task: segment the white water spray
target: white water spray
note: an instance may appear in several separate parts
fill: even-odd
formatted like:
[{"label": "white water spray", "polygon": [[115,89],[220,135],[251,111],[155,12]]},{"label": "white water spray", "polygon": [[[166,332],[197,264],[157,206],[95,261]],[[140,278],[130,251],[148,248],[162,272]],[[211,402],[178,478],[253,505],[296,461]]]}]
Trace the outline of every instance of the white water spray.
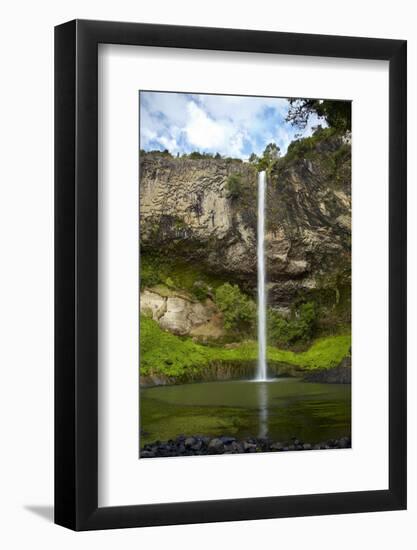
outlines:
[{"label": "white water spray", "polygon": [[264,246],[265,224],[265,198],[266,176],[265,170],[258,173],[258,210],[257,233],[257,264],[258,286],[258,351],[257,380],[263,381],[267,380],[266,345],[266,304],[265,281],[265,261]]}]

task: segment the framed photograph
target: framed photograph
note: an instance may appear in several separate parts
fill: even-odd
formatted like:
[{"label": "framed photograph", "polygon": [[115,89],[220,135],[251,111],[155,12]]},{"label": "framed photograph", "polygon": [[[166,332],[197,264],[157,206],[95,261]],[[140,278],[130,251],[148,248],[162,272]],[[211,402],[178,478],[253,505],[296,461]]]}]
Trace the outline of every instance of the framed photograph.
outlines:
[{"label": "framed photograph", "polygon": [[393,510],[406,508],[406,41],[394,40],[76,20],[55,28],[55,303],[55,523],[76,530],[84,530]]}]

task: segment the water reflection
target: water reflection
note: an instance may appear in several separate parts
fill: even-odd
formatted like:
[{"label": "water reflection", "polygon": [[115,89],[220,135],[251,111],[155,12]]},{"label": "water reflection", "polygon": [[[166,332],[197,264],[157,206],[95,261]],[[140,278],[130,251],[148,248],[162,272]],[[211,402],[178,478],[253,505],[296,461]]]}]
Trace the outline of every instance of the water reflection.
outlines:
[{"label": "water reflection", "polygon": [[350,435],[351,401],[350,384],[318,384],[305,382],[294,378],[278,378],[266,382],[254,381],[229,381],[163,386],[141,389],[140,411],[141,427],[146,433],[142,441],[148,442],[170,440],[181,434],[189,435],[202,434],[212,437],[232,435],[238,439],[243,439],[249,436],[266,437],[274,441],[289,441],[293,436],[311,443]]},{"label": "water reflection", "polygon": [[258,437],[261,438],[266,438],[268,434],[268,394],[267,383],[262,382],[255,384],[257,385],[258,399],[259,420]]}]

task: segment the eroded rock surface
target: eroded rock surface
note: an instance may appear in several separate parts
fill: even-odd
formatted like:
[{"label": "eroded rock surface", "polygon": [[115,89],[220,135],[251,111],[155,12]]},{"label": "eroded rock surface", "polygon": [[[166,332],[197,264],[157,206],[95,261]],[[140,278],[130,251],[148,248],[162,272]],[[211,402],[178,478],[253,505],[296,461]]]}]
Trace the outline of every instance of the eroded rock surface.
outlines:
[{"label": "eroded rock surface", "polygon": [[[350,274],[351,242],[351,172],[350,139],[336,136],[319,141],[303,158],[287,156],[281,160],[268,176],[266,215],[266,249],[269,304],[284,312],[297,300],[317,297],[335,308],[343,296],[350,295]],[[141,160],[140,189],[140,226],[142,252],[154,251],[174,257],[180,257],[212,272],[221,274],[255,296],[256,289],[257,173],[251,164],[221,159],[197,160],[172,158],[145,154]],[[180,333],[190,314],[203,317],[203,313],[175,299],[170,305],[170,313],[164,313],[167,322]],[[240,179],[241,192],[231,193],[228,183],[232,175]],[[348,317],[350,308],[345,310]]]},{"label": "eroded rock surface", "polygon": [[[140,300],[140,309],[141,313],[151,316],[163,329],[178,335],[198,335],[202,340],[205,337],[211,337],[215,338],[220,336],[222,332],[222,323],[218,310],[213,301],[208,298],[203,302],[196,301],[184,293],[165,292],[163,293],[157,291],[157,289],[146,289],[141,293]],[[216,324],[216,317],[219,322]]]}]

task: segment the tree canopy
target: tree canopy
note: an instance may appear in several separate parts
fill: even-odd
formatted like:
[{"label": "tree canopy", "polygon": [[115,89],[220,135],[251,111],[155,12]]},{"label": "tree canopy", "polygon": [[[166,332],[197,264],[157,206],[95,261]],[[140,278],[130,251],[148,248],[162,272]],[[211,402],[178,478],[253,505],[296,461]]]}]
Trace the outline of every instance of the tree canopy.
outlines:
[{"label": "tree canopy", "polygon": [[265,148],[263,152],[262,157],[259,157],[253,153],[249,158],[249,162],[256,165],[258,170],[266,170],[272,167],[272,166],[279,158],[281,153],[279,147],[275,143],[271,142]]},{"label": "tree canopy", "polygon": [[351,130],[351,101],[326,100],[308,99],[289,99],[289,109],[286,121],[301,129],[305,128],[311,115],[315,114],[319,117],[325,119],[329,127],[344,131]]}]

